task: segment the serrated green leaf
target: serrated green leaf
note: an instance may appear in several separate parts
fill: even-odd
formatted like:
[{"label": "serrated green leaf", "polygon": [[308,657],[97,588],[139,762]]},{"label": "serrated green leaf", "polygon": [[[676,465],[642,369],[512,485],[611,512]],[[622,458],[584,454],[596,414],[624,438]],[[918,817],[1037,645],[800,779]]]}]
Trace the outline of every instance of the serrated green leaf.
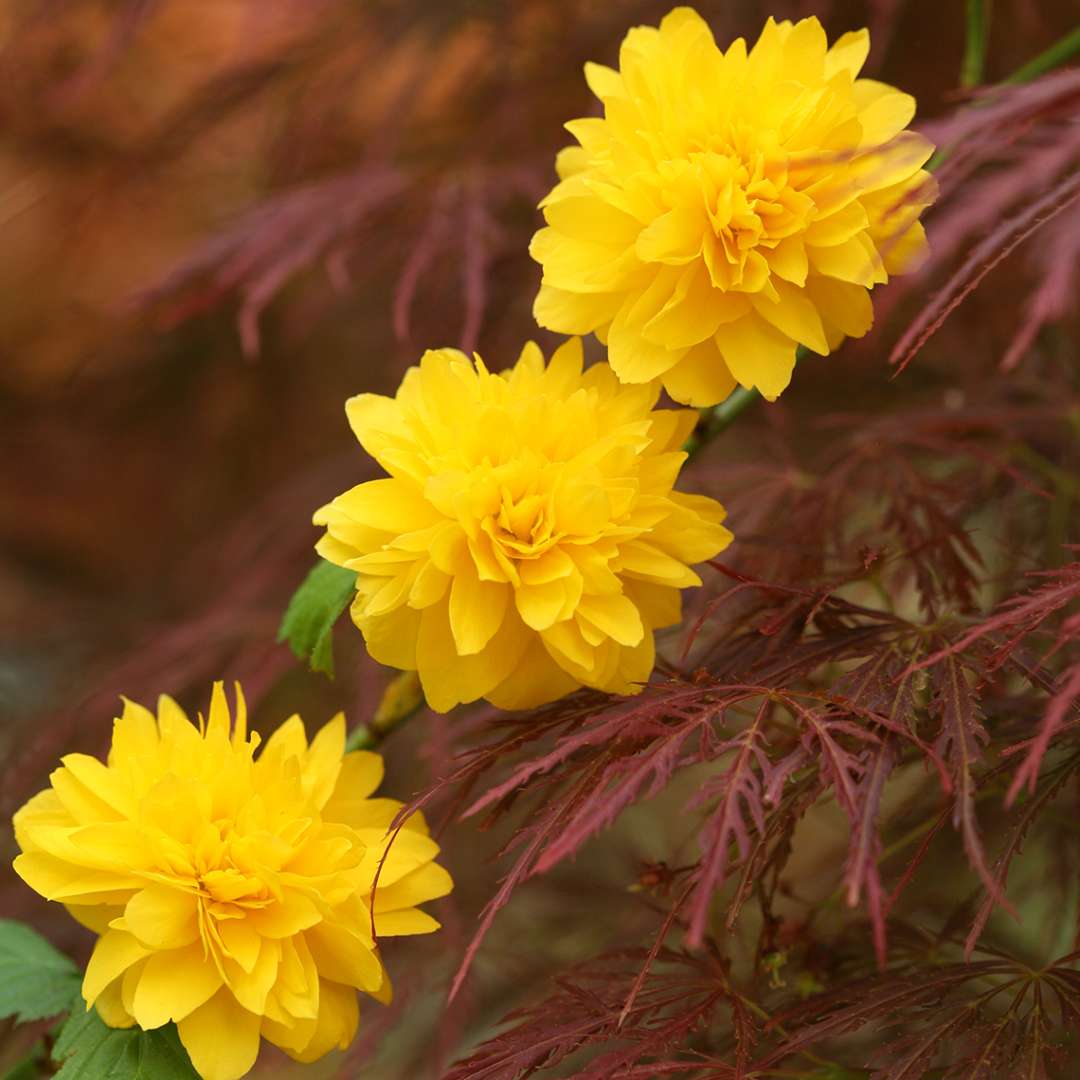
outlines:
[{"label": "serrated green leaf", "polygon": [[15,1017],[17,1022],[48,1018],[67,1010],[78,993],[81,976],[73,962],[57,950],[46,940],[26,925],[14,920],[0,919],[0,1018]]},{"label": "serrated green leaf", "polygon": [[53,1053],[54,1060],[62,1065],[55,1075],[55,1080],[199,1080],[172,1024],[153,1031],[144,1031],[138,1028],[116,1029],[107,1027],[94,1009],[86,1011],[76,1008],[60,1032]]},{"label": "serrated green leaf", "polygon": [[294,655],[309,664],[312,670],[319,671],[333,677],[332,628],[350,601],[355,590],[356,573],[321,559],[293,595],[286,610],[277,637],[278,642],[287,642]]}]

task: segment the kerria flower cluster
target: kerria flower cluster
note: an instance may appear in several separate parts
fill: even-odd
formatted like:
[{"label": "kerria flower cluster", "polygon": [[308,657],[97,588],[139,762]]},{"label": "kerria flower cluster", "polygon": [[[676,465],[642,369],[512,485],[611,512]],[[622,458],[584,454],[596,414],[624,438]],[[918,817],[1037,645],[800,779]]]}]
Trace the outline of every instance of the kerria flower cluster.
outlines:
[{"label": "kerria flower cluster", "polygon": [[[419,814],[411,816],[388,850],[388,827],[402,804],[371,796],[382,779],[382,759],[371,752],[344,753],[345,727],[339,714],[308,741],[301,718],[292,716],[260,748],[259,734],[247,732],[244,702],[239,687],[234,725],[221,684],[216,684],[206,721],[194,726],[173,700],[162,696],[156,714],[128,700],[115,724],[107,764],[84,754],[69,754],[51,775],[51,786],[34,797],[15,815],[16,871],[37,893],[63,903],[76,919],[99,934],[83,983],[83,996],[109,1026],[155,1029],[173,1020],[195,1068],[205,1080],[235,1080],[250,1071],[262,1037],[304,1062],[350,1043],[358,1025],[357,990],[386,1002],[391,989],[372,930],[380,937],[431,932],[439,925],[416,906],[451,891],[450,875],[433,861],[439,850]],[[374,894],[375,872],[386,855]]]},{"label": "kerria flower cluster", "polygon": [[711,498],[672,490],[686,455],[680,449],[698,418],[694,411],[655,409],[659,385],[622,386],[605,363],[583,370],[581,341],[573,338],[558,349],[546,366],[540,348],[529,342],[512,369],[497,375],[454,349],[430,351],[406,375],[395,398],[363,393],[347,402],[347,415],[360,444],[390,475],[355,486],[316,512],[314,522],[327,528],[316,548],[325,559],[357,572],[357,593],[350,611],[376,661],[418,672],[428,704],[440,712],[482,697],[503,708],[524,708],[551,701],[582,685],[625,695],[638,691],[654,667],[654,631],[681,619],[681,589],[701,583],[691,565],[710,559],[730,542],[722,506]]},{"label": "kerria flower cluster", "polygon": [[845,338],[864,335],[873,321],[869,289],[921,264],[926,247],[919,215],[934,197],[933,181],[922,167],[933,151],[929,141],[905,129],[915,113],[914,98],[880,82],[858,77],[870,49],[867,30],[845,34],[830,47],[820,23],[813,16],[797,23],[768,21],[752,50],[740,38],[721,52],[707,24],[691,9],[679,7],[655,27],[631,29],[621,46],[618,69],[586,64],[586,82],[603,104],[603,115],[566,124],[578,145],[562,150],[556,164],[560,181],[541,204],[547,225],[534,236],[531,252],[544,271],[534,310],[539,325],[567,334],[595,333],[607,344],[610,363],[621,381],[634,384],[660,378],[673,399],[699,407],[718,403],[740,384],[774,400],[789,384],[798,345],[826,355]]}]

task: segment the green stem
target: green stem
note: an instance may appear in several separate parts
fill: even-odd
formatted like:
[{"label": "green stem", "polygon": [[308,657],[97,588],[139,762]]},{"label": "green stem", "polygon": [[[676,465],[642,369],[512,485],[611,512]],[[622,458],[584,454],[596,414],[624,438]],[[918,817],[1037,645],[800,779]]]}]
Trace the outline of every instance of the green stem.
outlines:
[{"label": "green stem", "polygon": [[984,79],[990,21],[990,0],[967,0],[966,11],[966,40],[961,72],[961,85],[967,89],[981,85]]},{"label": "green stem", "polygon": [[710,427],[714,434],[719,434],[732,425],[742,412],[760,397],[758,390],[738,387],[725,401],[714,407],[710,423]]},{"label": "green stem", "polygon": [[395,677],[387,687],[375,711],[370,723],[361,722],[351,729],[346,738],[345,752],[375,749],[393,729],[420,711],[425,703],[417,672],[406,671]]},{"label": "green stem", "polygon": [[691,458],[714,438],[730,427],[743,412],[754,402],[761,398],[757,390],[738,387],[729,397],[719,404],[709,409],[703,409],[701,413],[702,421],[699,425],[699,430],[694,432],[688,440],[684,448]]},{"label": "green stem", "polygon": [[1014,85],[1030,82],[1067,61],[1080,52],[1080,27],[1077,27],[1041,53],[1026,63],[1005,79],[1004,83]]},{"label": "green stem", "polygon": [[377,748],[393,728],[404,722],[417,713],[424,704],[422,699],[417,706],[395,718],[393,723],[381,727],[375,724],[370,725],[362,722],[353,727],[347,734],[345,748],[346,753],[358,750],[373,750]]},{"label": "green stem", "polygon": [[372,728],[366,724],[361,722],[350,730],[346,738],[345,753],[361,750],[370,750],[375,748],[381,740],[381,736]]}]

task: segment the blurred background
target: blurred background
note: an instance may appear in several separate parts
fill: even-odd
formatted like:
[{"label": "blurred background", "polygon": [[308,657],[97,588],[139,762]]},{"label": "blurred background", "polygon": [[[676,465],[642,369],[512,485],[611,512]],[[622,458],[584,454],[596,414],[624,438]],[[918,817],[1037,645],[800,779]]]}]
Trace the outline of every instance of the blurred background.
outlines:
[{"label": "blurred background", "polygon": [[[0,795],[5,816],[45,783],[54,759],[72,749],[101,752],[119,693],[149,703],[166,690],[192,709],[204,706],[213,677],[241,678],[265,729],[301,705],[310,725],[343,707],[351,721],[370,717],[388,677],[364,657],[357,633],[337,634],[337,680],[305,673],[274,637],[284,604],[313,562],[311,510],[372,473],[345,423],[343,400],[362,390],[389,392],[426,346],[477,347],[494,368],[510,364],[534,329],[529,311],[540,273],[526,253],[566,120],[595,110],[580,71],[587,58],[612,63],[628,26],[658,20],[672,5],[638,0],[9,0],[0,6]],[[400,994],[394,1008],[364,1007],[360,1039],[345,1061],[332,1058],[304,1075],[346,1075],[363,1059],[371,1078],[434,1076],[550,971],[595,951],[651,914],[621,899],[649,860],[669,856],[681,839],[676,789],[648,813],[637,807],[579,863],[530,886],[498,920],[464,994],[447,1012],[444,989],[499,871],[482,857],[495,841],[464,826],[445,839],[459,891],[439,906],[446,928],[439,941],[395,942],[387,958]],[[936,402],[981,386],[1005,359],[1019,384],[1037,385],[1066,362],[1051,339],[1021,365],[1009,346],[1025,326],[1024,305],[1047,272],[1025,248],[994,274],[894,383],[887,357],[912,316],[969,251],[973,234],[950,219],[949,191],[927,223],[936,258],[917,280],[877,294],[877,329],[797,379],[784,399],[711,448],[688,481],[729,503],[737,535],[739,494],[725,485],[726,462],[748,461],[783,437],[797,459],[800,416],[909,399]],[[831,37],[866,24],[873,39],[867,73],[917,95],[920,122],[942,122],[963,104],[964,3],[952,0],[699,0],[722,46],[739,34],[755,38],[765,17],[820,16]],[[1069,31],[1077,20],[1076,0],[995,0],[984,83],[999,81]],[[387,792],[405,799],[439,774],[469,721],[424,715],[387,740]],[[14,842],[3,833],[0,913],[29,918],[75,955],[85,955],[90,936],[44,907],[8,870]],[[1067,267],[1080,246],[1074,217],[1055,231]],[[265,1052],[259,1075],[287,1075],[295,1066]],[[0,1067],[18,1056],[17,1038],[0,1052]]]}]

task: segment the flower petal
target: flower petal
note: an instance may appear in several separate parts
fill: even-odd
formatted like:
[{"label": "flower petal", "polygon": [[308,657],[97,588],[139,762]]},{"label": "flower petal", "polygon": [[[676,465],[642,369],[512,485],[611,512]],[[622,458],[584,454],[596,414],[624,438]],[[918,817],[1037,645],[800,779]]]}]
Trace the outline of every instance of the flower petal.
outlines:
[{"label": "flower petal", "polygon": [[239,1080],[248,1073],[255,1063],[259,1050],[260,1017],[241,1007],[227,989],[222,988],[209,1000],[182,1019],[178,1024],[179,1037],[202,1080]]},{"label": "flower petal", "polygon": [[714,337],[730,373],[744,387],[757,388],[767,400],[775,400],[789,384],[795,361],[796,344],[793,340],[772,327],[757,315],[751,315],[736,322],[721,326]]},{"label": "flower petal", "polygon": [[131,1012],[139,1026],[145,1030],[152,1030],[170,1021],[181,1021],[209,1000],[222,985],[222,977],[213,960],[204,953],[203,947],[200,942],[181,949],[156,952],[149,956],[137,980]]}]

